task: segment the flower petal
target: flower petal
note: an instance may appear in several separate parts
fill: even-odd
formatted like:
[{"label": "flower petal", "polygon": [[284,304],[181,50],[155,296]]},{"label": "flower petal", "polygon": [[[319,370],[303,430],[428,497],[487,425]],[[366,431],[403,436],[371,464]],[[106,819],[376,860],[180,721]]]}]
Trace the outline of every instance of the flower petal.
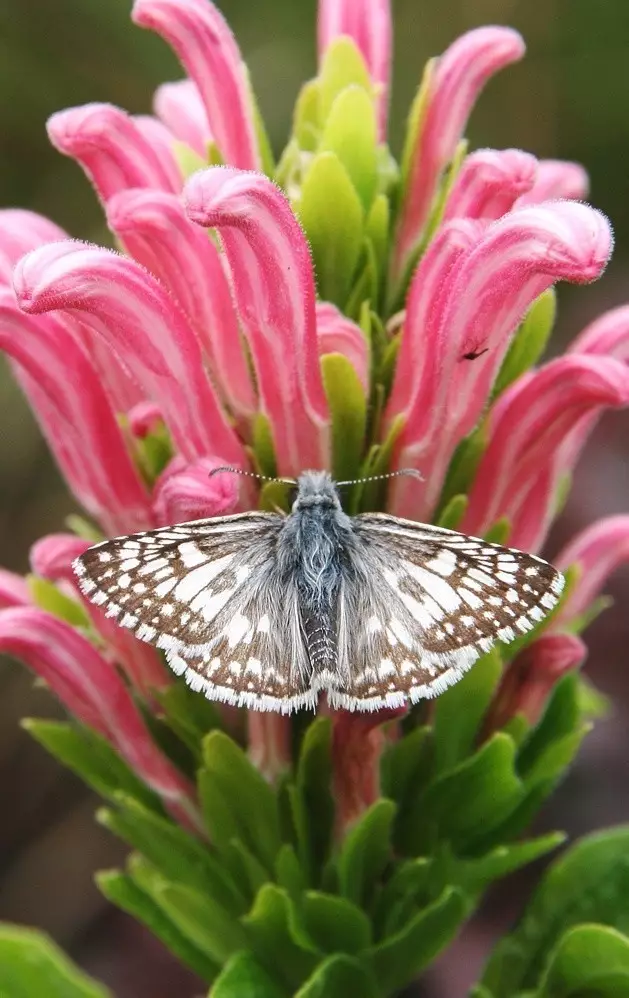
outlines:
[{"label": "flower petal", "polygon": [[444,221],[458,217],[494,220],[509,211],[520,196],[531,188],[535,182],[538,165],[536,157],[517,149],[498,150],[484,149],[470,154],[464,161],[448,198],[444,214]]},{"label": "flower petal", "polygon": [[599,594],[608,577],[622,564],[629,561],[629,515],[616,515],[599,520],[577,535],[553,560],[557,567],[566,569],[575,564],[579,569],[579,577],[553,621],[553,625],[561,625],[569,622],[583,613]]},{"label": "flower petal", "polygon": [[317,302],[316,312],[317,335],[319,346],[319,351],[321,356],[332,353],[340,353],[349,360],[357,374],[367,397],[369,392],[369,370],[370,360],[368,343],[360,327],[341,313],[334,305],[328,302]]},{"label": "flower petal", "polygon": [[107,737],[141,778],[166,800],[176,801],[189,795],[192,791],[187,782],[152,742],[130,694],[115,668],[80,634],[66,623],[43,611],[32,607],[15,607],[0,612],[0,650],[22,660],[47,683],[75,716]]},{"label": "flower petal", "polygon": [[31,599],[28,587],[22,576],[2,568],[0,568],[0,609],[4,609],[9,607],[27,605],[31,604]]},{"label": "flower petal", "polygon": [[122,192],[111,199],[106,206],[109,226],[135,260],[153,273],[170,291],[190,320],[207,359],[214,383],[235,415],[250,419],[257,405],[243,350],[236,313],[228,282],[218,250],[206,234],[186,217],[179,198],[169,193],[154,190],[136,189]]},{"label": "flower petal", "polygon": [[344,35],[352,38],[363,57],[374,85],[380,141],[384,141],[386,136],[388,101],[391,67],[392,30],[390,0],[319,0],[318,15],[318,45],[319,65],[323,60],[328,46],[339,36]]},{"label": "flower petal", "polygon": [[[457,445],[477,424],[513,333],[527,309],[539,294],[559,279],[582,283],[599,277],[611,252],[612,238],[609,224],[604,215],[585,205],[567,200],[512,211],[489,225],[474,247],[459,256],[436,300],[439,313],[425,338],[424,348],[431,356],[431,363],[422,373],[422,385],[417,388],[416,399],[422,399],[422,409],[410,414],[398,444],[394,467],[420,467],[426,479],[419,510],[413,504],[418,488],[410,488],[408,480],[397,479],[393,484],[396,515],[415,515],[425,519],[434,509],[452,453]],[[426,427],[426,413],[430,414],[430,425]]]},{"label": "flower petal", "polygon": [[109,104],[93,103],[58,112],[52,115],[47,124],[50,141],[60,152],[77,160],[94,185],[101,200],[105,201],[117,191],[131,187],[149,187],[176,192],[181,188],[181,176],[172,154],[165,156],[162,144],[157,148],[146,136],[141,126],[121,109]]},{"label": "flower petal", "polygon": [[19,378],[35,410],[42,429],[63,472],[81,504],[109,530],[121,532],[150,527],[152,518],[148,494],[133,463],[98,373],[87,355],[57,316],[28,316],[19,310],[12,291],[0,290],[0,348],[10,355],[27,377]]},{"label": "flower petal", "polygon": [[243,328],[250,346],[256,370],[262,410],[271,422],[279,474],[295,475],[305,467],[325,468],[329,462],[328,409],[320,374],[315,319],[315,290],[312,264],[306,239],[285,197],[275,185],[262,175],[228,168],[214,168],[196,173],[183,189],[187,215],[199,225],[217,227],[231,271],[234,294]]},{"label": "flower petal", "polygon": [[217,8],[206,0],[135,0],[132,16],[135,23],[159,33],[176,52],[188,75],[196,84],[203,101],[212,133],[223,158],[227,162],[245,169],[258,169],[261,163],[254,123],[254,115],[245,65],[231,30]]},{"label": "flower petal", "polygon": [[46,218],[34,212],[17,209],[0,209],[0,282],[9,286],[12,284],[13,269],[18,259],[26,253],[47,242],[62,240],[69,237],[62,229]]},{"label": "flower petal", "polygon": [[176,456],[157,481],[154,493],[154,508],[157,522],[164,525],[227,514],[235,509],[238,499],[237,475],[228,473],[209,475],[213,470],[224,465],[220,459],[212,458],[203,458],[193,463],[187,463],[182,459]]},{"label": "flower petal", "polygon": [[29,557],[32,570],[35,574],[54,582],[61,581],[68,582],[76,587],[76,579],[72,570],[72,562],[89,548],[93,542],[69,533],[57,533],[43,536],[31,546]]},{"label": "flower petal", "polygon": [[576,668],[587,656],[587,647],[576,635],[547,633],[541,636],[520,653],[507,669],[485,722],[483,734],[486,738],[494,731],[503,727],[518,714],[524,717],[530,725],[535,725],[541,717],[553,688],[566,673]]},{"label": "flower petal", "polygon": [[585,439],[584,426],[590,429],[596,416],[606,407],[621,407],[629,404],[629,370],[615,359],[591,356],[569,355],[557,359],[514,383],[499,399],[490,415],[488,430],[489,443],[478,468],[461,529],[469,533],[481,535],[501,517],[507,517],[512,526],[509,543],[526,550],[536,550],[542,542],[552,517],[554,498],[561,477],[573,467],[579,451],[573,445],[573,434],[577,435],[581,447]]},{"label": "flower petal", "polygon": [[557,199],[566,199],[583,200],[589,194],[589,178],[587,172],[580,164],[567,161],[547,159],[539,161],[536,180],[530,190],[522,195],[518,202],[518,207],[540,203],[546,200]]},{"label": "flower petal", "polygon": [[569,347],[569,353],[612,356],[629,364],[629,305],[623,305],[608,311],[589,324]]},{"label": "flower petal", "polygon": [[202,157],[206,159],[209,144],[212,140],[212,135],[204,105],[197,87],[192,80],[185,79],[176,82],[164,83],[155,91],[153,104],[156,115],[160,118],[178,140],[183,141]]},{"label": "flower petal", "polygon": [[410,153],[409,172],[399,219],[393,258],[393,277],[395,283],[401,278],[411,258],[420,244],[437,190],[439,178],[454,154],[473,106],[487,80],[502,68],[521,58],[524,53],[524,44],[520,34],[508,28],[491,26],[473,30],[458,38],[438,60],[429,88],[424,118],[414,148]]},{"label": "flower petal", "polygon": [[81,243],[54,243],[26,255],[15,270],[15,288],[21,308],[30,314],[59,309],[78,311],[81,319],[116,352],[150,397],[161,406],[164,418],[181,453],[190,460],[208,453],[219,453],[227,462],[246,464],[243,448],[222,411],[203,370],[200,347],[188,321],[159,282],[135,262],[111,251]]}]

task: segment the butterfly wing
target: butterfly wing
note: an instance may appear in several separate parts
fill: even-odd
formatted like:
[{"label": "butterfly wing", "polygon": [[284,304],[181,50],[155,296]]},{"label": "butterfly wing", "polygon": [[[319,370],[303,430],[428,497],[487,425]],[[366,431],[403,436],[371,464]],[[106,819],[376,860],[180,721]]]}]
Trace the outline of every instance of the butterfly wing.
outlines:
[{"label": "butterfly wing", "polygon": [[225,517],[194,521],[115,539],[93,546],[75,561],[74,568],[84,595],[139,638],[164,650],[171,668],[208,697],[243,706],[286,711],[314,703],[315,694],[309,690],[307,658],[300,629],[297,591],[290,579],[279,580],[275,549],[286,518],[270,513],[248,513]]},{"label": "butterfly wing", "polygon": [[549,612],[556,603],[565,581],[559,572],[540,558],[448,530],[380,514],[364,514],[352,520],[358,542],[353,572],[345,575],[339,603],[339,685],[329,693],[332,705],[352,709],[371,710],[435,696],[457,680],[484,653],[498,641],[509,642],[529,630]]}]

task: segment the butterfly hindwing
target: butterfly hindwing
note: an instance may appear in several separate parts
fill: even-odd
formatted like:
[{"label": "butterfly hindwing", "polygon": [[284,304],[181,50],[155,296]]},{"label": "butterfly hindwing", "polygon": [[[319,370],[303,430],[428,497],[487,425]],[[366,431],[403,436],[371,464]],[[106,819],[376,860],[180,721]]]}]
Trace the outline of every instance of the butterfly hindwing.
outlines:
[{"label": "butterfly hindwing", "polygon": [[[453,683],[497,641],[509,642],[532,628],[555,605],[564,583],[561,574],[539,558],[448,530],[379,514],[366,514],[354,518],[353,525],[359,542],[358,571],[345,580],[339,608],[339,674],[343,679],[330,695],[334,705],[358,709],[375,709],[434,696]],[[362,622],[359,630],[351,625],[357,618]]]}]

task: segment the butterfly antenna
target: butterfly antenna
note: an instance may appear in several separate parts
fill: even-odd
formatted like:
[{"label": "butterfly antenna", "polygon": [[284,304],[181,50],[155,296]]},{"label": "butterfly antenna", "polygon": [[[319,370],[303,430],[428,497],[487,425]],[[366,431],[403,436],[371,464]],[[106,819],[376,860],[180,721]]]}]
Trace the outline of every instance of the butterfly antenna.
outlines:
[{"label": "butterfly antenna", "polygon": [[388,479],[400,476],[407,476],[414,477],[421,481],[425,480],[417,469],[402,469],[392,472],[380,475],[370,476],[353,480],[342,481],[334,483],[338,486],[343,486]]},{"label": "butterfly antenna", "polygon": [[219,473],[231,473],[253,478],[265,482],[277,482],[294,485],[297,484],[295,479],[270,477],[265,476],[236,467],[232,466],[222,466],[211,470],[209,473],[210,478]]}]

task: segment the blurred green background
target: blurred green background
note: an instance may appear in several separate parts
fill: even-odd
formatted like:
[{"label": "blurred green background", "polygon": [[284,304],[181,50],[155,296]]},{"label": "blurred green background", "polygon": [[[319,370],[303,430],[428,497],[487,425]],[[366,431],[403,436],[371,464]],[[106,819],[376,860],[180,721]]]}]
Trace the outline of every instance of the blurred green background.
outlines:
[{"label": "blurred green background", "polygon": [[[541,157],[571,158],[586,164],[592,179],[591,201],[610,216],[618,238],[614,259],[603,281],[587,289],[562,288],[556,348],[602,310],[629,299],[629,206],[627,172],[629,160],[629,2],[621,0],[394,0],[395,47],[390,144],[399,153],[406,112],[427,58],[442,51],[460,32],[485,23],[511,24],[522,32],[528,45],[528,58],[491,81],[467,129],[473,146],[522,147]],[[86,965],[113,985],[119,998],[150,998],[195,994],[194,986],[140,928],[105,907],[91,883],[91,870],[120,861],[120,849],[91,820],[95,802],[19,731],[16,718],[25,713],[51,713],[50,701],[42,691],[33,691],[27,672],[8,662],[0,666],[0,815],[0,916],[44,925]],[[130,0],[0,0],[0,205],[28,207],[49,216],[75,236],[108,242],[99,207],[79,167],[48,146],[45,119],[56,109],[89,101],[109,101],[135,112],[148,112],[155,85],[182,75],[176,60],[161,40],[129,23]],[[626,623],[621,610],[593,628],[590,672],[618,701],[615,716],[591,739],[584,759],[543,824],[581,830],[628,817]],[[0,359],[0,563],[24,572],[29,545],[41,534],[63,528],[63,517],[72,507],[26,407]],[[220,4],[243,49],[276,153],[282,149],[299,85],[315,71],[315,0],[224,0]],[[590,445],[554,544],[597,516],[628,510],[628,418],[625,414],[608,417]],[[460,944],[459,959],[451,960],[414,993],[454,998],[473,977],[490,940],[516,913],[521,899],[516,885],[494,899]],[[625,570],[610,587],[620,602],[629,598],[629,577]]]}]

